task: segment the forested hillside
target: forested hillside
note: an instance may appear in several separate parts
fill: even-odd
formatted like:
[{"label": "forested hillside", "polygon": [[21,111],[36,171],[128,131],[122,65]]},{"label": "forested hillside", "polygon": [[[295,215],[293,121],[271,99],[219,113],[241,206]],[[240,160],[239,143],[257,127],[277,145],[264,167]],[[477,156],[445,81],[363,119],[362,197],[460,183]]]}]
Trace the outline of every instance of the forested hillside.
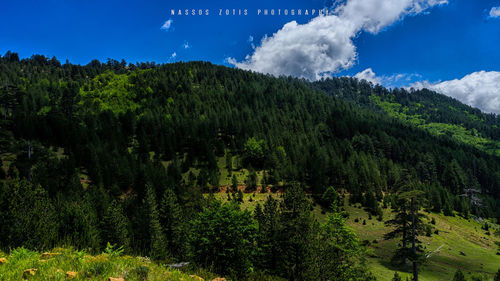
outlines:
[{"label": "forested hillside", "polygon": [[[410,94],[399,90],[391,91],[352,79],[332,79],[315,84],[292,78],[278,78],[201,62],[165,64],[144,63],[132,64],[110,60],[106,63],[94,61],[82,67],[37,55],[21,61],[16,54],[10,52],[0,58],[0,156],[0,222],[0,249],[24,246],[39,250],[64,245],[100,252],[109,242],[123,246],[126,252],[166,261],[189,261],[196,265],[236,279],[278,277],[294,280],[372,280],[363,261],[366,255],[362,244],[346,225],[345,204],[361,204],[371,216],[386,222],[382,208],[390,206],[401,220],[387,220],[388,232],[400,223],[405,227],[387,239],[403,239],[401,249],[395,254],[415,262],[423,252],[410,248],[407,223],[420,209],[449,216],[480,217],[493,221],[500,219],[500,159],[489,145],[500,139],[499,118],[487,115],[445,97],[424,90]],[[489,141],[480,145],[457,139],[453,134],[438,134],[420,126],[436,123],[462,127]],[[281,194],[279,198],[270,197],[253,212],[240,207],[243,192],[266,192],[266,188]],[[326,219],[321,222],[312,214],[313,205],[321,205]],[[221,185],[227,193],[227,200],[217,200],[209,194],[220,191]],[[411,122],[385,114],[387,106],[393,115],[405,112]],[[422,225],[415,234],[426,233],[422,217]],[[414,121],[419,115],[423,121]]]},{"label": "forested hillside", "polygon": [[452,98],[426,89],[418,90],[395,89],[390,90],[379,85],[374,86],[367,81],[350,78],[328,79],[314,83],[315,88],[320,89],[333,96],[341,98],[367,109],[385,113],[399,120],[427,130],[435,135],[447,135],[457,141],[471,145],[495,155],[500,156],[500,118],[494,114],[486,114],[477,109],[464,104]]}]

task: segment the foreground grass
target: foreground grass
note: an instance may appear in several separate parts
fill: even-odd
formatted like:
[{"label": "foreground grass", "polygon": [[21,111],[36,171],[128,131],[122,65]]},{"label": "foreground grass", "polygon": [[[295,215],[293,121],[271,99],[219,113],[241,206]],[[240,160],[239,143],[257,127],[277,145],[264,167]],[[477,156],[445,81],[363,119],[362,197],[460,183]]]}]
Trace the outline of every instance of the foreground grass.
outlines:
[{"label": "foreground grass", "polygon": [[[20,248],[12,251],[9,255],[0,252],[0,258],[6,258],[8,262],[0,263],[0,280],[66,280],[70,279],[75,280],[128,280],[134,281],[145,280],[167,280],[178,281],[201,280],[199,276],[192,275],[176,270],[167,268],[151,261],[147,258],[126,256],[116,256],[112,254],[102,254],[95,256],[89,255],[84,252],[61,248],[55,249],[50,253],[40,253]],[[26,270],[33,269],[31,274]],[[209,277],[204,280],[211,280]]]}]

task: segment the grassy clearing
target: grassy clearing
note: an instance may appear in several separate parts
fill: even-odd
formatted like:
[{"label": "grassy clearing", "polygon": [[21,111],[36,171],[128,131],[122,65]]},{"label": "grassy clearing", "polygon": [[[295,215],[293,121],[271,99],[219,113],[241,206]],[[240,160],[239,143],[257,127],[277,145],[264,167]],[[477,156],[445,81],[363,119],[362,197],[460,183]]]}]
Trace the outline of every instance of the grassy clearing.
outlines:
[{"label": "grassy clearing", "polygon": [[[481,274],[487,276],[491,279],[500,267],[500,255],[496,254],[500,249],[494,242],[500,243],[500,238],[491,231],[491,235],[487,235],[485,231],[481,229],[482,224],[471,219],[467,220],[459,216],[449,217],[440,214],[426,213],[430,222],[433,217],[437,224],[432,225],[438,234],[433,233],[431,237],[421,237],[426,252],[434,251],[442,246],[439,252],[430,257],[425,265],[420,270],[420,280],[426,281],[447,280],[452,280],[453,276],[457,269],[461,269],[469,279],[473,275]],[[384,217],[382,222],[378,221],[374,215],[370,220],[368,214],[359,206],[350,206],[346,204],[345,208],[349,215],[347,223],[357,234],[360,240],[366,243],[369,256],[367,261],[371,270],[376,276],[378,280],[391,280],[396,270],[404,279],[411,276],[411,267],[400,268],[392,266],[390,262],[393,253],[397,246],[398,240],[384,240],[383,235],[390,231],[383,222],[394,216],[389,209],[384,209]],[[278,198],[280,194],[245,193],[242,208],[253,211],[257,203],[262,204],[269,195]],[[327,215],[316,205],[313,211],[316,218],[321,222],[325,222]],[[216,193],[215,197],[223,201],[227,200],[227,193]]]},{"label": "grassy clearing", "polygon": [[[201,280],[194,276],[177,270],[169,269],[164,266],[151,262],[148,258],[125,256],[115,256],[112,254],[102,254],[95,256],[89,255],[84,252],[61,248],[55,249],[50,253],[54,255],[43,254],[21,248],[12,251],[9,255],[0,252],[0,257],[6,258],[8,261],[0,265],[0,280],[21,280],[25,279],[34,280],[104,280],[109,281],[109,277],[118,278],[124,278],[124,280],[169,280],[178,281]],[[32,269],[33,275],[24,272],[29,269]],[[213,276],[203,276],[208,281]]]},{"label": "grassy clearing", "polygon": [[[440,214],[426,213],[431,221],[433,217],[437,223],[433,226],[440,234],[434,234],[430,237],[421,237],[425,251],[434,251],[442,246],[439,252],[430,257],[421,270],[421,280],[451,280],[456,270],[461,269],[466,275],[479,274],[484,274],[492,278],[493,274],[500,268],[500,255],[496,255],[498,248],[494,241],[500,242],[500,238],[493,234],[487,235],[485,231],[481,229],[481,224],[471,219],[467,220],[458,216],[452,217],[447,217]],[[367,214],[362,208],[347,205],[346,209],[350,215],[347,224],[353,228],[361,240],[369,241],[368,249],[371,253],[368,262],[370,267],[379,280],[390,280],[396,270],[403,276],[409,276],[410,268],[394,268],[389,262],[392,254],[397,245],[397,240],[384,240],[383,236],[388,230],[384,223],[377,221],[374,216],[370,221]],[[388,219],[393,215],[387,208],[384,212],[384,221]],[[365,220],[367,225],[362,225]]]}]

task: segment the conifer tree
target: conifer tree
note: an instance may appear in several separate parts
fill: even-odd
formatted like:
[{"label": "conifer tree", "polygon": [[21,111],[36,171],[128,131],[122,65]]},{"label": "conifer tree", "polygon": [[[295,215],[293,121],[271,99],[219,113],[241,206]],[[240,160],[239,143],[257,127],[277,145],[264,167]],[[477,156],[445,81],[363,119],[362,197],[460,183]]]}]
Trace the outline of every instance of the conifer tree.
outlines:
[{"label": "conifer tree", "polygon": [[144,205],[148,213],[149,229],[150,251],[149,250],[150,256],[154,259],[160,259],[165,258],[167,253],[165,240],[159,219],[159,213],[157,207],[156,197],[152,186],[149,183],[146,187],[146,196],[144,200]]},{"label": "conifer tree", "polygon": [[280,255],[280,250],[278,238],[280,232],[281,226],[279,218],[280,215],[279,210],[279,202],[271,196],[268,197],[262,207],[258,205],[254,213],[254,218],[258,221],[257,245],[260,250],[256,258],[256,264],[258,267],[266,272],[272,273],[276,273]]},{"label": "conifer tree", "polygon": [[112,244],[117,244],[118,246],[122,246],[125,251],[130,251],[130,242],[128,220],[120,203],[114,200],[110,205],[106,211],[106,213],[103,218],[103,240]]},{"label": "conifer tree", "polygon": [[293,184],[286,192],[280,206],[281,211],[280,218],[280,222],[281,228],[278,237],[278,241],[280,241],[280,248],[281,254],[279,264],[282,272],[287,274],[287,278],[291,280],[302,280],[307,279],[308,270],[311,260],[311,243],[313,240],[313,221],[310,202],[308,200],[302,187],[297,184]]},{"label": "conifer tree", "polygon": [[172,189],[167,188],[164,194],[161,202],[159,216],[161,225],[164,231],[167,247],[170,253],[176,256],[181,256],[186,252],[185,243],[183,231],[183,223],[182,210],[178,202],[177,197]]}]

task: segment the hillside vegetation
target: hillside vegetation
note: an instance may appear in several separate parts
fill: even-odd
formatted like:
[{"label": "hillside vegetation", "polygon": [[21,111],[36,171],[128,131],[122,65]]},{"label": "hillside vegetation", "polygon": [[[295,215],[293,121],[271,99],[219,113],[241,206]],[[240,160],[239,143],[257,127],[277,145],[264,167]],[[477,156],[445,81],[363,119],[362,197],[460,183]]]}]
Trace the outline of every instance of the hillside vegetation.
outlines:
[{"label": "hillside vegetation", "polygon": [[[67,245],[100,254],[109,243],[122,246],[126,254],[144,256],[163,262],[190,261],[193,265],[230,278],[241,280],[267,276],[292,280],[375,280],[366,263],[367,254],[362,233],[358,236],[347,226],[350,210],[340,198],[348,199],[350,205],[361,204],[369,215],[387,223],[385,229],[392,237],[391,264],[384,264],[384,268],[400,268],[412,263],[415,276],[428,268],[421,259],[425,254],[425,238],[429,223],[423,211],[448,218],[487,219],[492,228],[500,217],[500,158],[488,148],[497,149],[492,142],[499,140],[497,115],[486,115],[448,98],[426,91],[412,93],[375,87],[355,79],[339,78],[312,83],[288,77],[279,78],[200,62],[166,64],[93,61],[85,66],[67,64],[39,55],[20,60],[16,53],[9,52],[0,58],[0,222],[0,249],[26,248],[44,250]],[[246,195],[262,190],[281,194],[276,200],[267,199],[252,211],[245,203]],[[224,190],[224,200],[216,200],[215,193]],[[439,276],[447,276],[456,268],[449,264],[449,270]],[[387,213],[385,206],[394,209],[394,217]],[[319,205],[324,214],[317,216]]]}]

